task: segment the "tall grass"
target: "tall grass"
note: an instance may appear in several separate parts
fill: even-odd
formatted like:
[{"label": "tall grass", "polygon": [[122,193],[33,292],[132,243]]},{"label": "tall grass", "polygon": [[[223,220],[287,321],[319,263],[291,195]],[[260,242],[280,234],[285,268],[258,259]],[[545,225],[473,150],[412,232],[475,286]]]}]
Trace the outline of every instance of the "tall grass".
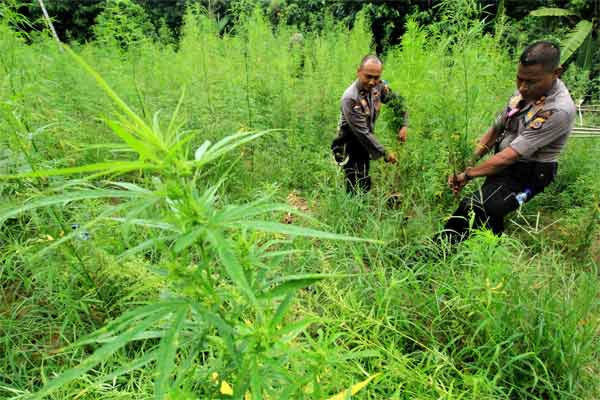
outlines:
[{"label": "tall grass", "polygon": [[[401,45],[384,53],[384,77],[406,100],[410,114],[409,142],[400,148],[384,113],[376,134],[400,155],[397,168],[373,162],[376,189],[369,195],[347,198],[338,168],[330,161],[329,144],[334,134],[341,93],[353,81],[357,61],[370,50],[371,37],[361,16],[351,30],[327,17],[320,32],[305,32],[302,47],[290,46],[294,27],[271,26],[258,10],[241,13],[234,32],[220,36],[217,23],[196,7],[189,7],[179,48],[137,36],[125,44],[110,40],[120,16],[106,13],[98,41],[73,47],[73,54],[60,52],[46,34],[34,33],[26,44],[23,35],[7,28],[8,16],[0,23],[2,164],[0,254],[0,396],[66,398],[214,398],[252,394],[252,398],[326,398],[380,373],[357,396],[365,398],[597,398],[597,231],[589,216],[597,217],[598,170],[597,143],[570,143],[555,185],[532,202],[501,239],[483,231],[451,254],[428,258],[428,240],[455,204],[444,185],[445,177],[467,159],[470,144],[483,133],[513,90],[514,64],[503,44],[466,1],[446,5],[446,18],[439,25],[423,27],[411,20]],[[305,216],[281,202],[292,189],[307,201]],[[540,219],[551,228],[531,233],[520,228]],[[393,209],[386,203],[391,190],[403,195]],[[277,223],[288,212],[295,214],[291,226]],[[369,241],[345,240],[348,236],[376,239]]]}]

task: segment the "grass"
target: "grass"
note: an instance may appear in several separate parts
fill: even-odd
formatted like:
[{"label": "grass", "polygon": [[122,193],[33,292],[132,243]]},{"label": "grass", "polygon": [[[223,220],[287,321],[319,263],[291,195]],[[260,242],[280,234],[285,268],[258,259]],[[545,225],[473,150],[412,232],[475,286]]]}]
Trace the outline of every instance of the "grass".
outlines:
[{"label": "grass", "polygon": [[[305,32],[302,48],[290,46],[293,27],[271,27],[259,12],[240,16],[234,33],[219,37],[216,23],[193,7],[188,11],[180,48],[144,40],[130,41],[126,52],[110,39],[110,21],[104,21],[103,39],[61,53],[46,34],[34,34],[29,45],[20,33],[7,29],[7,16],[0,25],[2,165],[0,220],[0,397],[13,398],[226,398],[221,381],[226,381],[237,398],[248,392],[255,398],[328,398],[376,375],[355,397],[408,399],[513,398],[598,398],[598,229],[598,146],[594,140],[571,140],[562,159],[557,181],[512,218],[507,234],[500,238],[481,231],[451,254],[431,255],[429,240],[457,204],[444,185],[445,177],[464,163],[469,146],[485,130],[513,90],[514,63],[501,39],[482,32],[483,23],[468,17],[469,1],[447,9],[447,19],[427,28],[410,21],[400,47],[386,51],[384,77],[405,99],[410,112],[409,142],[396,144],[390,116],[382,115],[376,134],[400,155],[397,167],[373,162],[374,192],[354,198],[345,196],[341,173],[331,160],[328,147],[335,132],[340,94],[353,80],[357,61],[370,49],[371,37],[362,18],[351,30],[329,18],[320,32]],[[307,202],[302,214],[284,202],[292,191]],[[401,200],[391,209],[387,201],[391,192],[400,192]],[[289,211],[293,224],[278,224]]]}]

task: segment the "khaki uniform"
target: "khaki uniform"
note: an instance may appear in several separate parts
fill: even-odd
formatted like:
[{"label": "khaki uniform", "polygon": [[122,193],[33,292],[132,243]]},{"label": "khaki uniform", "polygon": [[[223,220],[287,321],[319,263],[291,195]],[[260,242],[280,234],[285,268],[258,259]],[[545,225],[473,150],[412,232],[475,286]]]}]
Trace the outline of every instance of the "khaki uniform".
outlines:
[{"label": "khaki uniform", "polygon": [[479,191],[471,196],[464,198],[456,211],[444,227],[449,232],[452,241],[462,240],[468,235],[469,225],[469,216],[472,211],[475,215],[475,229],[486,224],[495,234],[500,234],[504,229],[504,216],[520,207],[516,195],[520,193],[527,193],[527,201],[545,189],[553,180],[557,172],[559,156],[564,148],[573,126],[576,114],[575,104],[563,82],[557,79],[552,88],[546,95],[534,102],[525,102],[517,92],[509,101],[507,107],[498,116],[493,126],[497,136],[495,151],[499,152],[510,147],[520,155],[519,160],[495,175],[488,177]]},{"label": "khaki uniform", "polygon": [[500,132],[497,143],[497,151],[501,151],[510,146],[521,156],[520,162],[556,162],[565,145],[574,123],[576,114],[576,107],[567,89],[562,81],[557,78],[553,87],[547,95],[535,102],[525,103],[517,92],[511,99],[507,107],[498,117],[494,125],[495,132]]},{"label": "khaki uniform", "polygon": [[[371,181],[368,173],[369,169],[369,160],[375,160],[385,155],[385,149],[375,136],[374,129],[382,105],[399,96],[392,92],[386,81],[382,81],[369,91],[361,87],[361,81],[357,80],[348,87],[341,98],[341,104],[337,135],[333,142],[332,147],[335,158],[345,171],[347,182],[347,192],[354,192],[358,187],[368,192],[371,186]],[[406,125],[406,111],[404,116]]]}]

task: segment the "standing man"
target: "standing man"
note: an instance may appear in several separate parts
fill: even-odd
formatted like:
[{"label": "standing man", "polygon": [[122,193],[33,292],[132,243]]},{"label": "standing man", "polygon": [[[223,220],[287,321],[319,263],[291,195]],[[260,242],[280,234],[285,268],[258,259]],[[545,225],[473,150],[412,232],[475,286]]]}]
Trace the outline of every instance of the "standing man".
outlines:
[{"label": "standing man", "polygon": [[367,55],[361,61],[357,71],[357,78],[346,90],[341,99],[341,110],[337,132],[337,136],[332,143],[332,151],[337,162],[343,168],[346,179],[346,191],[353,194],[358,190],[369,191],[371,187],[371,180],[369,174],[369,163],[371,159],[376,160],[382,156],[387,163],[394,163],[398,160],[393,153],[387,152],[374,135],[374,126],[380,112],[381,104],[393,101],[395,114],[401,114],[402,126],[398,131],[399,138],[402,142],[406,141],[407,133],[406,122],[406,114],[402,102],[402,98],[391,91],[386,81],[380,80],[384,64],[376,55]]},{"label": "standing man", "polygon": [[491,158],[448,179],[448,184],[455,193],[459,193],[468,182],[479,177],[487,177],[480,191],[463,199],[455,213],[447,222],[443,235],[455,244],[468,236],[470,213],[474,214],[474,229],[485,225],[498,235],[504,231],[504,216],[535,196],[552,182],[557,172],[558,160],[573,126],[576,109],[568,90],[559,78],[562,71],[560,64],[560,49],[556,44],[546,41],[539,41],[528,46],[520,56],[516,78],[517,91],[510,100],[505,110],[500,113],[492,127],[480,138],[475,151],[476,160],[481,158],[493,148],[495,153]]}]

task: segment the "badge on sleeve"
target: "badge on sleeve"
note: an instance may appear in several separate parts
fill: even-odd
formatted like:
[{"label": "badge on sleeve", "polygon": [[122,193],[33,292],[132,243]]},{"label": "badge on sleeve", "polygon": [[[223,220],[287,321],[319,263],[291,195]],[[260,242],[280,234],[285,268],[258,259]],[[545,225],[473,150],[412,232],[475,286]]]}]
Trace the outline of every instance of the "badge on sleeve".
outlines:
[{"label": "badge on sleeve", "polygon": [[531,129],[535,129],[536,130],[541,128],[548,118],[553,114],[553,110],[544,110],[537,113],[535,118],[533,120],[529,125],[530,130]]},{"label": "badge on sleeve", "polygon": [[541,117],[536,117],[531,123],[529,127],[531,129],[532,129],[536,130],[541,128],[546,120],[545,118]]}]

